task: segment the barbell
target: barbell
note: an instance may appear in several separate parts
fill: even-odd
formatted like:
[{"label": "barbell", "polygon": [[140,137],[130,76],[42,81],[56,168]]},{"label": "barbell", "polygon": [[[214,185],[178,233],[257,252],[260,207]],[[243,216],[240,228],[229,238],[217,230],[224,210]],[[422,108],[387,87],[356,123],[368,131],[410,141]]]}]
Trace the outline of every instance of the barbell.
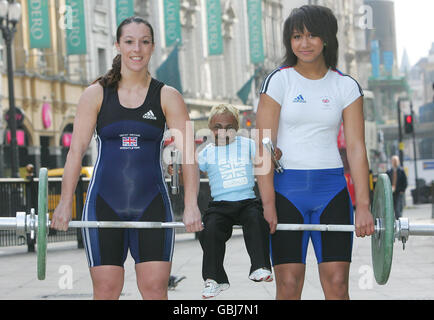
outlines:
[{"label": "barbell", "polygon": [[[372,264],[376,282],[381,285],[387,282],[390,274],[393,256],[393,245],[396,238],[405,245],[410,235],[423,236],[434,236],[434,224],[418,224],[410,223],[406,217],[395,220],[394,216],[392,192],[390,181],[386,174],[379,174],[374,192],[374,196],[371,208],[375,223],[375,232],[371,237]],[[16,230],[17,236],[24,236],[29,233],[32,238],[36,235],[37,245],[37,276],[39,280],[44,280],[46,275],[46,265],[48,230],[50,225],[47,202],[48,190],[48,177],[46,168],[41,168],[39,174],[38,197],[38,215],[33,208],[28,215],[24,212],[17,212],[15,218],[0,218],[0,230]],[[122,221],[69,221],[69,228],[186,228],[182,222],[156,222]],[[332,232],[355,232],[355,225],[300,224],[278,224],[276,230],[281,231],[309,231]],[[239,225],[233,228],[241,228]]]}]

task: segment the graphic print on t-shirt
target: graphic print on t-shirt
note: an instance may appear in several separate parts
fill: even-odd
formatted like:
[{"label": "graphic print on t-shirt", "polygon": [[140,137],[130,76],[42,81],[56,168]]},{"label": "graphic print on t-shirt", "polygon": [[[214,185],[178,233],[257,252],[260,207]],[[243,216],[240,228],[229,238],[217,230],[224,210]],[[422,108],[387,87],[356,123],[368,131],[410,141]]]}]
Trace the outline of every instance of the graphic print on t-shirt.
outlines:
[{"label": "graphic print on t-shirt", "polygon": [[200,170],[207,173],[209,180],[211,195],[214,201],[237,201],[247,199],[251,199],[255,197],[254,189],[254,171],[252,159],[255,157],[255,142],[248,138],[240,136],[236,136],[234,141],[226,146],[217,146],[212,143],[208,144],[198,155],[198,162]]},{"label": "graphic print on t-shirt", "polygon": [[299,95],[295,98],[294,98],[293,102],[296,103],[306,103],[306,101],[302,94]]},{"label": "graphic print on t-shirt", "polygon": [[219,170],[221,175],[223,188],[230,188],[245,185],[248,183],[246,167],[248,163],[245,161],[236,161],[232,159],[228,161],[224,160],[218,163]]}]

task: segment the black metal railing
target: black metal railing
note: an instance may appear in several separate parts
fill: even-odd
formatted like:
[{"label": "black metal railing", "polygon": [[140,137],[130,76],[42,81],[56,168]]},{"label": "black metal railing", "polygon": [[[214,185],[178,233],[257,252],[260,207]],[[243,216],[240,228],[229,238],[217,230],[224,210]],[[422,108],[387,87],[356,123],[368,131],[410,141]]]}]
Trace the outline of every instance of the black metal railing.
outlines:
[{"label": "black metal railing", "polygon": [[[38,211],[38,179],[17,179],[0,179],[0,217],[15,217],[17,212],[23,211],[30,215],[31,207]],[[27,245],[29,251],[35,251],[35,240],[29,236],[17,238],[15,230],[0,230],[0,247],[23,245]],[[86,197],[87,190],[90,179],[83,176],[79,179],[75,193],[73,207],[73,220],[81,220],[82,213]],[[48,211],[50,220],[60,199],[62,178],[56,178],[50,177],[48,180]],[[76,241],[79,248],[83,247],[81,229],[71,229],[65,232],[50,229],[48,236],[48,242],[72,241]],[[184,208],[184,191],[181,185],[179,194],[175,195],[170,194],[171,203],[175,218],[175,221],[182,221],[182,216]],[[198,203],[202,214],[206,208],[210,199],[210,191],[207,179],[201,179]],[[183,233],[184,229],[176,229],[176,233]],[[165,180],[168,184],[171,180]],[[167,189],[170,190],[169,184]]]},{"label": "black metal railing", "polygon": [[[38,211],[38,179],[0,179],[0,217],[15,217],[17,212],[23,211],[29,214],[32,208]],[[25,238],[16,236],[15,230],[0,230],[0,247],[5,246],[11,246],[27,244],[29,251],[34,251],[35,241],[28,234]],[[61,178],[48,178],[48,212],[51,217],[60,199],[61,182]],[[73,219],[80,219],[83,206],[84,195],[82,190],[86,190],[89,180],[88,178],[80,177],[75,196],[76,200],[73,206]],[[79,240],[78,246],[80,247],[81,234],[78,233],[78,230],[72,229],[65,232],[50,230],[48,237],[48,242],[70,241]]]},{"label": "black metal railing", "polygon": [[[27,186],[29,182],[23,179],[17,179],[14,178],[10,179],[0,179],[0,217],[16,217],[16,212],[23,211],[27,211],[27,207],[29,203],[30,198],[29,194],[30,192]],[[14,230],[0,230],[0,247],[5,246],[23,245],[27,242],[25,238],[17,238]]]}]

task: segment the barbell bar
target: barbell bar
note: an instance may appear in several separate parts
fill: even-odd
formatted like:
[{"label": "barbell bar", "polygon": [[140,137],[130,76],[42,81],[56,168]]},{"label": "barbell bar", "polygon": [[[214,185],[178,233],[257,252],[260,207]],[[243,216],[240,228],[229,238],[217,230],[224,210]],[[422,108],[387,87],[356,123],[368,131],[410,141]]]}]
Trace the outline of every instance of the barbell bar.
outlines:
[{"label": "barbell bar", "polygon": [[[70,221],[67,228],[117,228],[122,229],[126,228],[135,229],[140,229],[185,228],[184,222],[157,222],[135,221]],[[17,230],[17,237],[38,229],[39,226],[37,214],[34,219],[31,215],[27,215],[21,218],[21,216],[26,212],[17,212],[17,218],[0,218],[0,230]],[[355,232],[355,225],[312,224],[278,224],[276,230],[285,231],[310,231],[333,232]],[[240,229],[243,227],[239,225],[234,225],[234,229]],[[376,232],[381,231],[377,225],[375,227]],[[52,221],[48,221],[47,227],[50,227]],[[22,219],[22,223],[18,222]]]},{"label": "barbell bar", "polygon": [[[131,221],[69,221],[68,228],[125,228],[136,229],[185,228],[184,222],[153,222]],[[0,230],[16,230],[18,238],[38,229],[38,216],[32,219],[32,214],[28,215],[24,212],[17,212],[16,217],[0,218]],[[410,223],[408,218],[399,218],[395,223],[395,237],[402,241],[403,238],[408,239],[409,235],[420,236],[434,236],[434,224],[418,224]],[[355,232],[355,225],[312,224],[278,224],[276,230],[279,231],[307,231],[330,232]],[[384,227],[381,227],[381,220],[377,220],[375,227],[375,233],[377,234],[385,231]],[[241,225],[234,225],[233,229],[242,229]],[[52,222],[48,221],[47,228]]]},{"label": "barbell bar", "polygon": [[[372,262],[375,278],[378,284],[385,284],[389,278],[393,254],[393,246],[395,239],[406,243],[410,235],[421,236],[434,236],[434,224],[411,224],[408,218],[401,218],[395,221],[393,207],[393,202],[390,181],[386,174],[380,174],[374,192],[374,197],[371,209],[375,222],[375,232],[371,237]],[[31,237],[37,237],[37,271],[39,280],[45,280],[47,240],[50,223],[47,207],[48,187],[48,177],[46,168],[41,168],[39,175],[38,198],[38,215],[33,208],[29,215],[24,212],[17,212],[16,217],[0,218],[0,230],[16,230],[17,236],[24,236],[29,233]],[[132,221],[69,221],[69,228],[186,228],[182,222],[154,222]],[[355,225],[299,224],[278,224],[276,230],[281,231],[309,231],[332,232],[355,232]],[[241,228],[241,226],[234,226],[234,228]]]}]

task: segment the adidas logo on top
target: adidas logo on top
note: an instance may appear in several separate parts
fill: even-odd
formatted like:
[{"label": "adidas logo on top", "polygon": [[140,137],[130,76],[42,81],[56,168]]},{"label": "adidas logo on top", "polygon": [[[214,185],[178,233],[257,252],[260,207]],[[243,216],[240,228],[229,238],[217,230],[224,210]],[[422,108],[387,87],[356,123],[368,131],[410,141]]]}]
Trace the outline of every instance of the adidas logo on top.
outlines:
[{"label": "adidas logo on top", "polygon": [[154,114],[152,110],[150,110],[144,114],[143,117],[144,119],[153,120],[157,120],[157,119]]},{"label": "adidas logo on top", "polygon": [[301,94],[299,95],[295,98],[294,98],[293,102],[296,103],[306,103],[306,101],[302,95]]}]

